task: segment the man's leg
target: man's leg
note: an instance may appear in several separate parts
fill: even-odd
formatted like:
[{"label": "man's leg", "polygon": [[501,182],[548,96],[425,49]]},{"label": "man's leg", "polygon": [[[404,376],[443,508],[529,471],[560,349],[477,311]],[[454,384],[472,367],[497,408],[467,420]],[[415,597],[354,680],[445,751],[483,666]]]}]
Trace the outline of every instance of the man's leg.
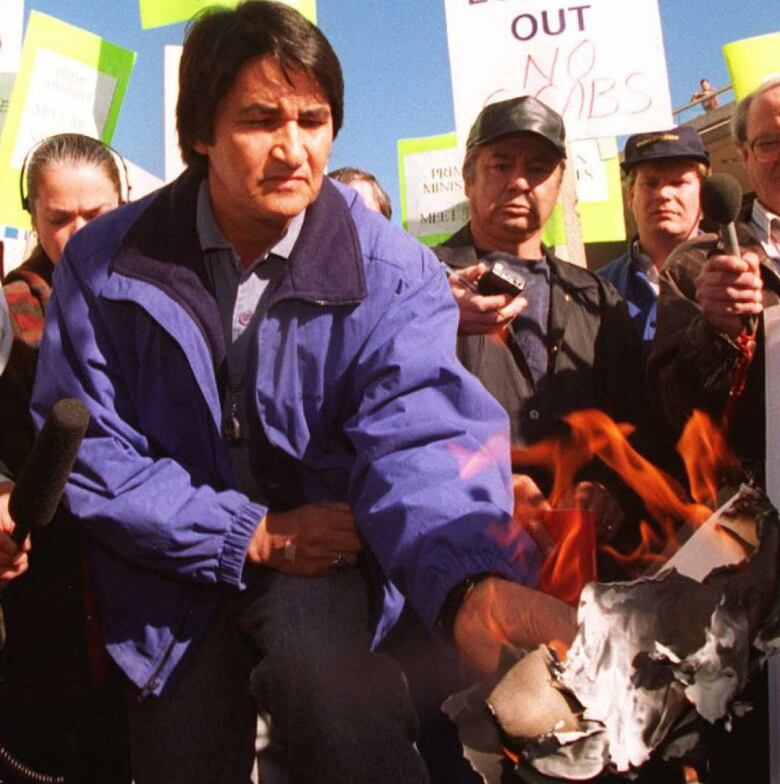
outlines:
[{"label": "man's leg", "polygon": [[298,578],[269,571],[250,594],[241,617],[241,626],[254,642],[262,658],[252,672],[251,687],[258,705],[270,713],[272,731],[281,743],[290,784],[365,784],[370,781],[385,784],[420,784],[429,782],[426,766],[414,746],[417,724],[406,683],[398,664],[388,656],[370,652],[368,588],[362,572],[355,568],[318,578]]},{"label": "man's leg", "polygon": [[255,654],[237,627],[235,615],[236,597],[230,596],[224,599],[204,638],[198,642],[173,695],[164,697],[149,697],[139,702],[136,698],[137,689],[132,688],[128,698],[132,770],[135,784],[249,784],[253,762],[257,710],[249,691],[249,675]]}]

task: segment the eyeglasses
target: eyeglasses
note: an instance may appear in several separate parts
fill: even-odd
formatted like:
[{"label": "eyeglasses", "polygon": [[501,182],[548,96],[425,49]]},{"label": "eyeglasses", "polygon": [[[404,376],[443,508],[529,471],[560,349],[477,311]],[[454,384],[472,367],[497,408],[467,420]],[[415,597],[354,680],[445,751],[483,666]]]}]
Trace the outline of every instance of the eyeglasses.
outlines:
[{"label": "eyeglasses", "polygon": [[769,133],[757,137],[751,142],[749,142],[749,146],[753,153],[757,161],[767,163],[780,159],[780,133]]}]

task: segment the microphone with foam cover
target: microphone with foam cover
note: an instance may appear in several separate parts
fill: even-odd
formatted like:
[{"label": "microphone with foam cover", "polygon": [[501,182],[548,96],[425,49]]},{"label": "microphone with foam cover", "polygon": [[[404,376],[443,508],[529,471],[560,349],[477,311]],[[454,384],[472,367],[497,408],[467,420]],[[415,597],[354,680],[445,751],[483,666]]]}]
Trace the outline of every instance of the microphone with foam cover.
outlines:
[{"label": "microphone with foam cover", "polygon": [[708,220],[717,225],[722,245],[726,254],[740,256],[740,251],[736,233],[735,222],[739,214],[742,203],[742,190],[738,181],[730,175],[723,173],[708,176],[703,181],[701,191],[701,205],[704,215]]},{"label": "microphone with foam cover", "polygon": [[[730,175],[723,173],[707,176],[703,181],[701,191],[701,204],[704,215],[711,222],[718,225],[718,231],[722,247],[727,255],[741,256],[735,224],[742,205],[742,189],[738,181]],[[754,315],[747,315],[743,317],[743,322],[748,332],[755,333],[758,325],[758,318]]]},{"label": "microphone with foam cover", "polygon": [[55,404],[40,433],[13,489],[9,502],[9,511],[16,524],[11,537],[19,546],[30,531],[46,526],[53,518],[74,463],[89,422],[89,412],[80,400],[66,397]]}]

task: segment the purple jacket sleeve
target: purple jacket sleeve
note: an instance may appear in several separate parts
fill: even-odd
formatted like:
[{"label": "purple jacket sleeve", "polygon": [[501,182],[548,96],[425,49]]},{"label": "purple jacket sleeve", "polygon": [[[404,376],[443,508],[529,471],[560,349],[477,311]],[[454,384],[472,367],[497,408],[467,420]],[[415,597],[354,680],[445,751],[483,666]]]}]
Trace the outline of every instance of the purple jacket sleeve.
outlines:
[{"label": "purple jacket sleeve", "polygon": [[433,627],[448,592],[467,576],[488,572],[522,583],[534,585],[538,575],[539,553],[524,531],[512,530],[510,515],[512,507],[508,423],[505,412],[455,357],[458,312],[439,264],[426,262],[421,274],[407,276],[377,322],[361,354],[356,375],[356,398],[362,402],[346,428],[358,454],[352,478],[353,507],[360,528],[385,573],[412,603],[429,627]]},{"label": "purple jacket sleeve", "polygon": [[172,459],[155,455],[152,446],[133,421],[134,408],[147,402],[134,400],[121,376],[110,335],[115,325],[106,323],[95,292],[97,276],[83,273],[81,258],[77,267],[66,253],[57,268],[53,295],[48,308],[32,404],[33,415],[39,428],[52,406],[62,397],[75,397],[86,403],[92,419],[65,493],[71,511],[84,522],[90,535],[121,558],[141,568],[175,578],[202,583],[221,583],[242,588],[242,575],[248,544],[266,509],[233,490],[218,491],[204,482],[195,483],[189,471]]}]

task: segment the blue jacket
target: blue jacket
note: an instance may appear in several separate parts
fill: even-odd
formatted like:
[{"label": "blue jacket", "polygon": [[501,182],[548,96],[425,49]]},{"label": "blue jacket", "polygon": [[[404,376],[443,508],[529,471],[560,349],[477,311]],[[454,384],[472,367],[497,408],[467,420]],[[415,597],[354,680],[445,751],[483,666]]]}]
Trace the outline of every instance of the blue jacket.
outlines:
[{"label": "blue jacket", "polygon": [[636,246],[636,236],[630,242],[628,251],[596,271],[599,276],[612,283],[626,303],[632,320],[643,346],[645,355],[649,353],[656,329],[658,296],[643,273],[636,257],[638,250]]},{"label": "blue jacket", "polygon": [[[280,451],[299,464],[300,500],[348,499],[370,555],[376,590],[376,643],[397,618],[405,595],[432,627],[448,592],[467,576],[488,571],[531,584],[538,570],[538,553],[526,535],[510,531],[511,494],[506,414],[455,358],[457,314],[442,268],[431,252],[364,206],[354,192],[325,180],[318,199],[308,208],[302,231],[265,315],[254,328],[247,373],[250,417],[256,428],[252,442]],[[93,583],[107,649],[132,681],[147,693],[161,694],[173,685],[190,647],[207,627],[222,593],[251,583],[252,567],[244,568],[247,546],[267,507],[237,492],[221,430],[220,381],[224,368],[224,344],[216,302],[210,292],[195,227],[198,176],[188,171],[180,179],[145,199],[96,220],[71,240],[56,272],[32,404],[38,425],[57,400],[68,395],[84,400],[93,418],[66,491],[70,507],[90,532]]]}]

